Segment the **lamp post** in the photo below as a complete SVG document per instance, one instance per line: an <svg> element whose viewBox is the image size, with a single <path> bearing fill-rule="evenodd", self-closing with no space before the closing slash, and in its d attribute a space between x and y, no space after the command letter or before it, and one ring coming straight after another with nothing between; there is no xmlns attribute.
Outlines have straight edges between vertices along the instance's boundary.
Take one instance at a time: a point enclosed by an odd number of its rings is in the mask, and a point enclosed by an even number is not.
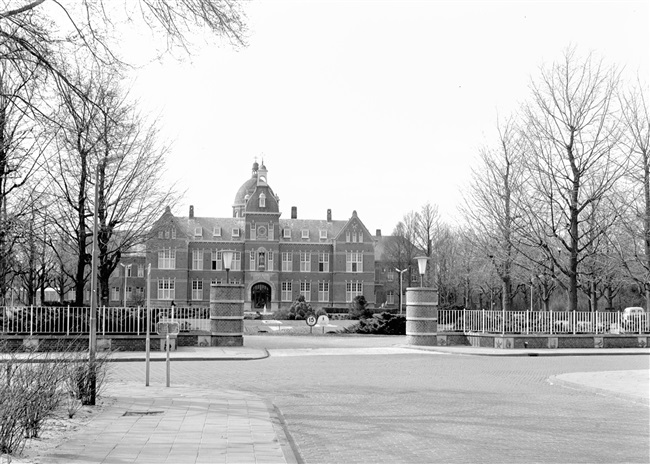
<svg viewBox="0 0 650 464"><path fill-rule="evenodd" d="M172 322L174 321L175 317L175 309L176 305L174 301L172 299L171 306L171 318Z"/></svg>
<svg viewBox="0 0 650 464"><path fill-rule="evenodd" d="M127 303L127 281L128 277L127 272L127 266L122 263L118 263L123 267L124 275L124 304L123 304L126 309Z"/></svg>
<svg viewBox="0 0 650 464"><path fill-rule="evenodd" d="M226 271L226 284L230 284L229 277L229 272L231 268L234 252L231 250L222 251L223 266Z"/></svg>
<svg viewBox="0 0 650 464"><path fill-rule="evenodd" d="M421 277L421 287L423 287L423 277L426 272L427 263L429 259L427 256L420 256L415 258L418 262L419 273Z"/></svg>
<svg viewBox="0 0 650 464"><path fill-rule="evenodd" d="M400 313L400 317L402 314L402 307L403 287L402 289L403 281L403 273L407 271L408 267L402 270L395 268L395 270L399 273L400 279L400 293L399 297Z"/></svg>
<svg viewBox="0 0 650 464"><path fill-rule="evenodd" d="M91 265L91 280L89 330L89 382L90 390L89 405L95 405L96 401L96 373L95 368L96 348L97 344L96 337L96 326L97 296L97 251L98 229L98 204L99 190L98 186L99 182L99 164L97 165L94 200L93 239Z"/></svg>

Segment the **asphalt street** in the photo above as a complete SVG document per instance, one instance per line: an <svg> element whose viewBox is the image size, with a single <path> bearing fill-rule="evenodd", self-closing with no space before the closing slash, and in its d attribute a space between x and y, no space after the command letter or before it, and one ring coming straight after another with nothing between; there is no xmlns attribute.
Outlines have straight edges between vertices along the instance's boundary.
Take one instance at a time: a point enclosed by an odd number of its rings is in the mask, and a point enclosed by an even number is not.
<svg viewBox="0 0 650 464"><path fill-rule="evenodd" d="M351 351L339 355L334 348L326 352L310 349L309 340L288 337L248 336L245 344L269 349L269 358L253 361L195 362L189 361L172 363L171 374L173 384L215 389L237 390L258 395L276 407L282 418L299 460L309 464L324 463L537 462L605 463L650 462L650 408L619 397L553 384L549 379L562 373L646 369L650 368L648 356L492 357L396 350L394 354L374 354ZM143 363L124 363L112 365L111 380L115 382L137 382L144 378ZM354 337L319 339L313 346L355 347ZM165 363L151 363L151 384L165 384ZM387 337L377 345L389 347L396 343Z"/></svg>

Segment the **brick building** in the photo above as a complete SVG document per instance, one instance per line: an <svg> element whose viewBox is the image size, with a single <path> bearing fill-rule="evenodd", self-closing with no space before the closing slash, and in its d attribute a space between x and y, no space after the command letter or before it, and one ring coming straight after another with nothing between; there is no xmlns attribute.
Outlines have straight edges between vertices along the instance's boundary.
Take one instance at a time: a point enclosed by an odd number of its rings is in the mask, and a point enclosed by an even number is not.
<svg viewBox="0 0 650 464"><path fill-rule="evenodd" d="M298 219L297 209L292 206L290 218L282 220L278 197L269 185L267 168L255 162L250 177L236 193L232 208L232 217L214 218L197 216L191 205L187 217L174 216L169 207L152 228L145 253L125 257L117 275L111 279L111 304L121 304L125 296L119 294L127 288L127 303L132 306L146 283L146 266L151 264L151 306L169 306L172 301L179 306L208 306L210 285L225 282L226 272L223 266L222 251L233 250L234 256L229 275L229 281L245 285L245 310L275 310L288 307L301 293L314 308L345 307L357 295L364 295L370 304L376 304L375 291L375 240L354 210L348 220L333 220L329 209L323 219Z"/></svg>

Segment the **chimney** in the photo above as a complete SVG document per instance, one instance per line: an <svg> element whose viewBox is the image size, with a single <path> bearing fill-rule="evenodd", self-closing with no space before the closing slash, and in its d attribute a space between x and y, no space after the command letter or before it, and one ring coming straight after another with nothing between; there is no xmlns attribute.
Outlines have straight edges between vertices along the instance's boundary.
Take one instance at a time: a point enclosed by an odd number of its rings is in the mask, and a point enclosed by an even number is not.
<svg viewBox="0 0 650 464"><path fill-rule="evenodd" d="M331 222L332 220L332 213L331 209L327 209L327 222Z"/></svg>
<svg viewBox="0 0 650 464"><path fill-rule="evenodd" d="M292 206L291 209L291 219L297 219L297 208L296 206Z"/></svg>
<svg viewBox="0 0 650 464"><path fill-rule="evenodd" d="M189 218L192 219L194 218L194 209L193 205L190 205L189 208Z"/></svg>
<svg viewBox="0 0 650 464"><path fill-rule="evenodd" d="M381 229L376 229L376 235L377 237L381 237Z"/></svg>

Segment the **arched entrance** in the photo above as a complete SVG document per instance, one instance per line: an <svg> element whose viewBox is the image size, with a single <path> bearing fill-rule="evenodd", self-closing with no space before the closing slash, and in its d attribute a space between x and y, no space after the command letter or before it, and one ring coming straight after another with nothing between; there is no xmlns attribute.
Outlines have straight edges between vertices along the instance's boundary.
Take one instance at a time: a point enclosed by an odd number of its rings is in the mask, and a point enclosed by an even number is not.
<svg viewBox="0 0 650 464"><path fill-rule="evenodd" d="M266 305L267 311L271 306L271 288L268 284L262 283L257 283L252 286L251 291L251 300L253 309L263 309Z"/></svg>

